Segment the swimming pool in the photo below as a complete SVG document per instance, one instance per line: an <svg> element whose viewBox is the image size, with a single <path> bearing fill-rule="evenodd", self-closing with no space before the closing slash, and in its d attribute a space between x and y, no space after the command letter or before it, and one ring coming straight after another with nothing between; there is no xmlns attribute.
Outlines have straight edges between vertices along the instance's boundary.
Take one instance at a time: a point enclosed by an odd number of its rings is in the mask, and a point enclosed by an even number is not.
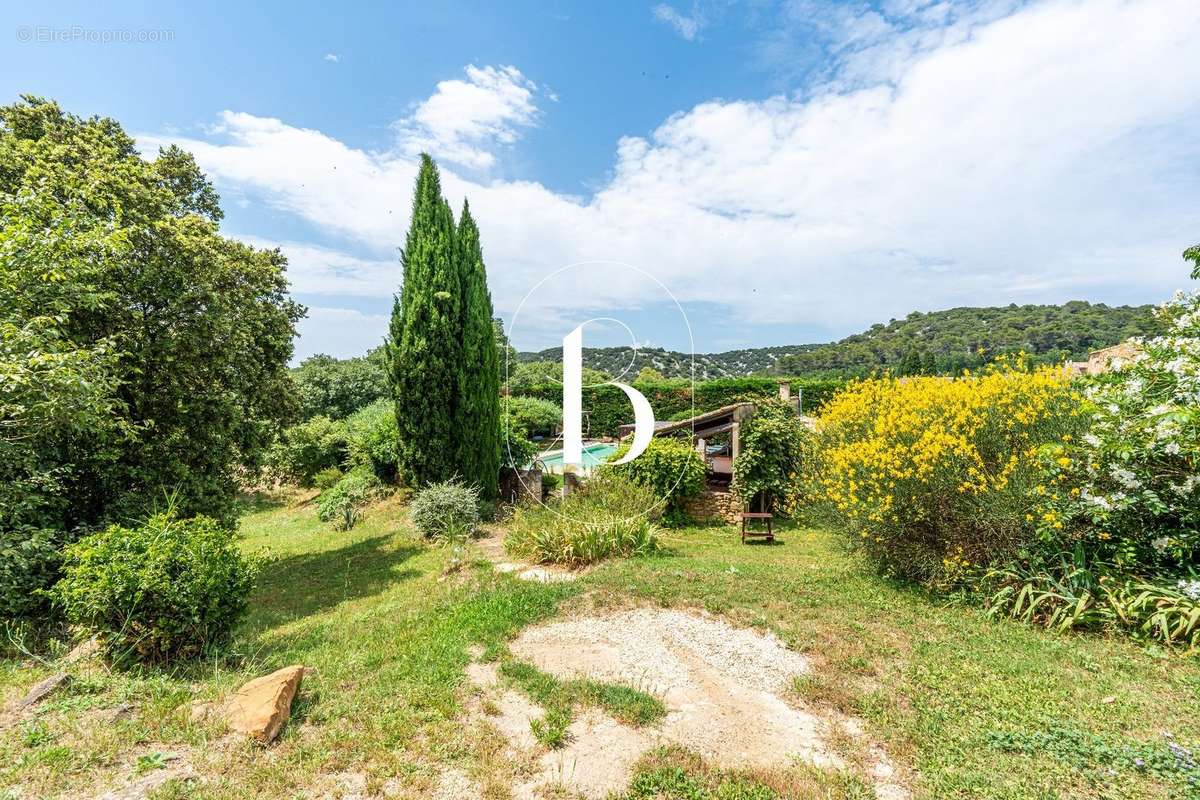
<svg viewBox="0 0 1200 800"><path fill-rule="evenodd" d="M588 472L595 467L606 462L617 449L617 444L598 442L584 445L582 453L582 472ZM540 454L538 460L545 466L546 470L552 473L561 473L563 469L563 451L559 449Z"/></svg>

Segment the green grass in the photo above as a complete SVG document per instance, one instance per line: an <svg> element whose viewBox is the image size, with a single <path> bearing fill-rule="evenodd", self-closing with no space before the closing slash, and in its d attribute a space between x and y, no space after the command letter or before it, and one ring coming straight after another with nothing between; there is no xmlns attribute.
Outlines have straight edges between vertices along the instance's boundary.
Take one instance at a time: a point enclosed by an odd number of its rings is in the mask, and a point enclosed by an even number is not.
<svg viewBox="0 0 1200 800"><path fill-rule="evenodd" d="M370 510L352 531L338 533L316 520L314 507L258 500L243 520L244 548L268 557L250 612L228 657L172 670L117 673L95 664L72 667L76 681L17 724L0 727L0 797L20 787L24 797L91 796L156 766L155 753L183 754L207 780L198 785L169 784L162 797L218 798L320 796L329 775L361 771L375 794L391 779L412 797L426 796L447 764L463 770L500 798L513 770L496 753L496 742L461 721L470 688L463 675L473 645L502 662L503 678L568 715L576 706L597 705L629 723L651 725L665 712L658 700L631 687L556 679L507 658L507 642L521 629L558 613L641 604L704 608L740 624L773 631L812 662L813 672L796 682L794 700L816 710L839 710L863 718L867 730L914 779L917 798L1155 798L1196 796L1187 768L1173 757L1168 742L1200 752L1200 669L1195 658L1141 647L1126 640L1052 634L1011 621L992 621L975 608L955 605L875 576L821 530L784 530L776 545L740 545L729 528L670 532L662 555L606 563L572 584L533 584L495 573L479 560L454 574L443 574L448 551L424 545L407 529L402 508L391 502ZM714 772L692 755L670 752L646 759L626 798L870 797L855 769L833 774L800 767L770 774ZM269 750L224 741L219 726L189 720L188 703L220 697L248 679L293 662L312 666L280 741ZM0 658L0 689L7 704L59 667L30 658ZM567 723L546 715L544 741L551 743ZM126 703L133 712L111 716Z"/></svg>
<svg viewBox="0 0 1200 800"><path fill-rule="evenodd" d="M632 687L583 679L563 681L525 662L509 659L501 663L500 674L531 699L546 709L545 719L531 721L532 731L536 739L552 749L566 745L566 730L573 718L575 705L599 707L615 719L634 727L650 725L662 719L667 711L665 704L658 698Z"/></svg>

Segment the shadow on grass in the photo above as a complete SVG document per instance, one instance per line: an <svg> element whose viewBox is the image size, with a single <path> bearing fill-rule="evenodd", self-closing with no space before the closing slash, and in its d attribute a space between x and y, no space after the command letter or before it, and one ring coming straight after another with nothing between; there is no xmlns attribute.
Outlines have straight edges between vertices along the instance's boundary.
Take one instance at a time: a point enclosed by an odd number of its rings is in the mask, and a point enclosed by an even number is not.
<svg viewBox="0 0 1200 800"><path fill-rule="evenodd" d="M250 602L251 614L246 627L252 632L261 632L297 619L313 615L331 608L342 602L378 594L394 583L418 576L420 571L413 569L400 570L399 566L424 550L420 546L399 542L393 534L388 533L362 540L335 550L294 555L267 562L259 575L258 587Z"/></svg>
<svg viewBox="0 0 1200 800"><path fill-rule="evenodd" d="M236 499L237 508L239 516L258 513L280 509L287 505L286 499L278 493L262 491L252 491L240 493Z"/></svg>

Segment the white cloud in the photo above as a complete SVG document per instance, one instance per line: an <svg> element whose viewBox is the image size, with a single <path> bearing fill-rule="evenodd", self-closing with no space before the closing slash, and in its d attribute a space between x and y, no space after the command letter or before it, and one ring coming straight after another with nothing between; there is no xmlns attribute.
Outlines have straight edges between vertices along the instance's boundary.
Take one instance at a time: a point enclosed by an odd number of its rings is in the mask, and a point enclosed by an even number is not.
<svg viewBox="0 0 1200 800"><path fill-rule="evenodd" d="M402 275L398 255L390 259L366 259L353 256L338 250L293 241L279 242L251 235L233 235L236 238L255 247L270 249L279 248L288 258L288 276L292 292L309 295L332 295L356 297L385 298L397 290Z"/></svg>
<svg viewBox="0 0 1200 800"><path fill-rule="evenodd" d="M663 3L653 7L652 12L656 19L669 25L683 38L688 41L694 41L706 23L704 16L694 3L691 13L684 13L667 4Z"/></svg>
<svg viewBox="0 0 1200 800"><path fill-rule="evenodd" d="M340 56L337 54L331 52L324 55L324 60L329 62L336 63L340 62Z"/></svg>
<svg viewBox="0 0 1200 800"><path fill-rule="evenodd" d="M368 314L354 310L339 308L310 307L306 318L299 323L293 361L297 363L312 355L321 353L340 358L345 358L362 355L368 350L381 344L387 332L388 315Z"/></svg>
<svg viewBox="0 0 1200 800"><path fill-rule="evenodd" d="M493 150L496 145L510 145L518 139L519 129L535 125L538 111L533 100L538 87L513 66L467 66L465 80L448 80L439 82L433 95L416 106L410 116L396 124L405 152L412 155L425 151L438 158L476 169L491 167L495 160Z"/></svg>
<svg viewBox="0 0 1200 800"><path fill-rule="evenodd" d="M933 36L918 47L899 35L891 52L878 36L870 60L802 97L782 95L760 101L710 101L673 116L648 135L618 142L612 180L589 199L570 198L531 181L477 181L443 168L443 186L456 209L466 194L481 228L497 308L509 315L531 285L561 265L589 259L623 260L653 272L684 301L715 303L743 321L819 325L846 332L917 309L1087 299L1142 303L1166 296L1185 276L1178 253L1196 240L1200 198L1192 165L1200 158L1200 70L1194 69L1194 42L1200 34L1200 6L1190 0L1052 0L985 22L971 21L968 34ZM383 263L403 241L415 168L410 152L372 153L348 147L323 133L228 111L221 116L222 141L171 139L192 150L219 186L237 189L353 242L367 257L362 279L331 267L304 267L299 272L333 292L385 282ZM631 294L628 282L615 280L590 295L566 285L556 291L563 307L586 307ZM459 142L487 139L485 123L463 125L445 110L428 112L428 126ZM913 3L916 12L933 13L932 5Z"/></svg>

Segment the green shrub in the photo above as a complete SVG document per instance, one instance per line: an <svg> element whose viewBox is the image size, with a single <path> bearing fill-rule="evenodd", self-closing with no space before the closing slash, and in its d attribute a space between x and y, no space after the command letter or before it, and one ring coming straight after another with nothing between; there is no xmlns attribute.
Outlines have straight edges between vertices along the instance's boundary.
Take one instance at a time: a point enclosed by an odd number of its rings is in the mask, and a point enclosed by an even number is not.
<svg viewBox="0 0 1200 800"><path fill-rule="evenodd" d="M49 615L51 605L47 591L58 577L61 558L60 549L63 537L59 532L49 529L26 528L17 530L0 530L0 620L45 620Z"/></svg>
<svg viewBox="0 0 1200 800"><path fill-rule="evenodd" d="M534 459L538 452L538 445L530 440L528 430L522 425L511 419L502 415L500 420L501 430L500 436L501 462L503 468L514 469L523 469Z"/></svg>
<svg viewBox="0 0 1200 800"><path fill-rule="evenodd" d="M330 488L321 494L317 502L319 519L324 522L331 522L336 530L349 530L355 525L363 508L379 495L383 487L376 475L367 467L357 467L346 474Z"/></svg>
<svg viewBox="0 0 1200 800"><path fill-rule="evenodd" d="M759 403L754 414L744 425L741 433L740 452L733 464L734 488L747 504L759 496L767 511L792 514L797 510L803 485L802 477L813 456L814 446L809 430L804 427L792 406L776 400Z"/></svg>
<svg viewBox="0 0 1200 800"><path fill-rule="evenodd" d="M393 404L387 400L380 400L358 411L346 420L349 461L352 465L366 465L384 482L395 483L397 479L398 463L398 429Z"/></svg>
<svg viewBox="0 0 1200 800"><path fill-rule="evenodd" d="M549 498L560 490L564 479L562 475L548 472L542 474L541 482L542 486L543 498Z"/></svg>
<svg viewBox="0 0 1200 800"><path fill-rule="evenodd" d="M235 533L207 517L179 519L170 511L152 517L141 527L127 528L116 525L78 540L64 551L63 577L52 590L69 620L98 633L109 653L120 661L131 659L153 663L200 657L226 641L246 609L256 570L235 545Z"/></svg>
<svg viewBox="0 0 1200 800"><path fill-rule="evenodd" d="M429 485L416 493L410 507L410 519L425 538L440 538L452 530L466 530L468 535L472 535L479 523L480 498L478 489L465 485L458 481L448 481Z"/></svg>
<svg viewBox="0 0 1200 800"><path fill-rule="evenodd" d="M295 481L304 486L312 486L317 473L332 468L339 468L347 461L348 447L348 431L345 421L335 421L323 416L318 416L286 429L269 453L268 462L272 470L282 478Z"/></svg>
<svg viewBox="0 0 1200 800"><path fill-rule="evenodd" d="M344 474L341 470L336 467L331 467L318 472L313 479L313 486L323 492L331 488L339 482Z"/></svg>
<svg viewBox="0 0 1200 800"><path fill-rule="evenodd" d="M541 563L553 563L576 567L613 557L650 554L659 548L654 514L640 514L635 510L655 507L656 498L652 490L612 474L592 478L579 490L569 495L552 509L540 506L515 511L505 543L506 550L515 556Z"/></svg>
<svg viewBox="0 0 1200 800"><path fill-rule="evenodd" d="M1036 533L1030 506L1040 477L1039 448L1078 432L1081 400L1063 370L1045 367L1032 371L1002 361L981 375L958 377L878 378L852 383L826 406L820 429L820 484L829 507L852 543L896 576L938 584L956 583L967 573L1005 562L1032 542Z"/></svg>
<svg viewBox="0 0 1200 800"><path fill-rule="evenodd" d="M665 437L652 439L647 448L639 457L626 464L602 467L600 472L611 472L649 489L662 506L666 518L675 522L683 522L683 502L686 498L695 496L704 490L706 467L703 457L685 440ZM612 461L619 460L628 450L628 444L623 444L612 456Z"/></svg>
<svg viewBox="0 0 1200 800"><path fill-rule="evenodd" d="M501 413L506 414L513 424L528 434L537 434L553 437L562 424L562 409L557 403L543 398L518 396L502 398Z"/></svg>

